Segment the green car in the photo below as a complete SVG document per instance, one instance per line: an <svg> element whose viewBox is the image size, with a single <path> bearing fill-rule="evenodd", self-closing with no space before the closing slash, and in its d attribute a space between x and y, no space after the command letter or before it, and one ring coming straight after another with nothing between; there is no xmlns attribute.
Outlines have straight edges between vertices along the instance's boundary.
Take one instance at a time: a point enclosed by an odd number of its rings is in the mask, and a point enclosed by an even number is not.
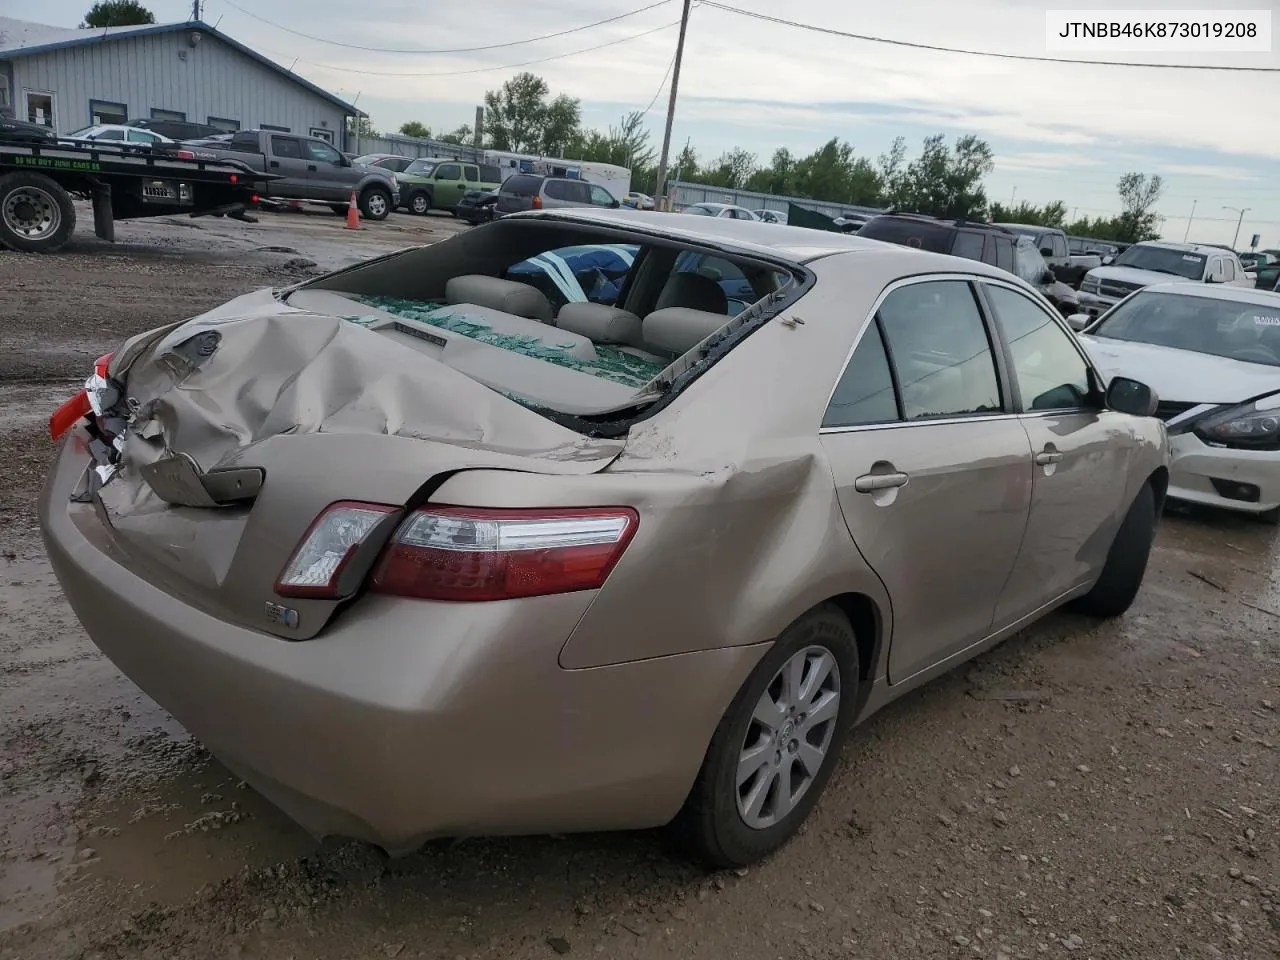
<svg viewBox="0 0 1280 960"><path fill-rule="evenodd" d="M497 189L500 185L501 172L497 166L443 159L423 159L415 159L402 171L395 175L400 187L400 205L415 214L424 215L432 209L441 209L456 213L456 208L465 192L476 190L482 191Z"/></svg>

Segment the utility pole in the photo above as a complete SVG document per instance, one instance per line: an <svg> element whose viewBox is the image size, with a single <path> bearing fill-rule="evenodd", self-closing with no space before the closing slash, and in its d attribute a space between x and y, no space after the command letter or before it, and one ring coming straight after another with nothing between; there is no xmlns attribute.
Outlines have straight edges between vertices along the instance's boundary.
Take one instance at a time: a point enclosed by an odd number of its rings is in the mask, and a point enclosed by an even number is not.
<svg viewBox="0 0 1280 960"><path fill-rule="evenodd" d="M1016 200L1016 193L1018 187L1014 186L1012 192L1010 206L1012 208Z"/></svg>
<svg viewBox="0 0 1280 960"><path fill-rule="evenodd" d="M193 21L197 21L201 20L201 0L192 0L192 13L191 18Z"/></svg>
<svg viewBox="0 0 1280 960"><path fill-rule="evenodd" d="M683 0L682 14L672 74L668 108L656 183L656 205L660 210L665 209L664 202L666 174L669 157L670 142L675 111L682 58L692 0Z"/></svg>
<svg viewBox="0 0 1280 960"><path fill-rule="evenodd" d="M1233 250L1235 249L1238 239L1243 219L1244 214L1252 208L1236 208L1224 205L1222 209L1234 212L1238 212L1239 216L1236 230L1232 245Z"/></svg>
<svg viewBox="0 0 1280 960"><path fill-rule="evenodd" d="M1193 200L1193 205L1188 220L1186 231L1184 233L1184 242L1187 241L1194 217L1195 212L1198 201Z"/></svg>

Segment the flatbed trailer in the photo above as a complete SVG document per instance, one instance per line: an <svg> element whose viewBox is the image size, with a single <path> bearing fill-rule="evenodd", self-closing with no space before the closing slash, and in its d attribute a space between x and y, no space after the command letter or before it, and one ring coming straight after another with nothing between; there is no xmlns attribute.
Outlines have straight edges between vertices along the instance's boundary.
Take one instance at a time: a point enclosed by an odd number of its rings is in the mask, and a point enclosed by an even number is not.
<svg viewBox="0 0 1280 960"><path fill-rule="evenodd" d="M113 242L115 220L182 214L193 216L224 215L253 222L246 213L269 180L279 179L238 161L202 159L180 144L151 146L12 137L0 136L0 246L27 252L51 252L65 244L75 230L76 216L73 197L92 201L95 234L104 241Z"/></svg>

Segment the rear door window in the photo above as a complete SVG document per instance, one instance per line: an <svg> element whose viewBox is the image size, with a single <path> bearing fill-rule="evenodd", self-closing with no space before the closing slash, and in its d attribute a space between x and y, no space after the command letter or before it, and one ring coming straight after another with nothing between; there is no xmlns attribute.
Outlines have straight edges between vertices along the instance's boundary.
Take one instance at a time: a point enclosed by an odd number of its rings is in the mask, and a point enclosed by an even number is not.
<svg viewBox="0 0 1280 960"><path fill-rule="evenodd" d="M463 168L465 179L470 182L474 183L479 181L479 174L478 167L474 165L464 165Z"/></svg>
<svg viewBox="0 0 1280 960"><path fill-rule="evenodd" d="M571 189L573 185L567 181L561 180L548 180L545 186L545 193L548 198L564 201L572 201L576 199Z"/></svg>
<svg viewBox="0 0 1280 960"><path fill-rule="evenodd" d="M984 322L969 283L958 280L912 283L893 291L884 299L878 314L901 393L904 417L910 421L1001 413L1002 401L992 349Z"/></svg>
<svg viewBox="0 0 1280 960"><path fill-rule="evenodd" d="M289 137L271 136L271 148L274 156L286 159L301 159L300 145L296 139Z"/></svg>
<svg viewBox="0 0 1280 960"><path fill-rule="evenodd" d="M830 401L822 423L823 428L853 427L892 422L899 420L899 411L889 364L878 323L873 320L866 329L843 372Z"/></svg>
<svg viewBox="0 0 1280 960"><path fill-rule="evenodd" d="M984 235L973 231L962 230L957 232L954 244L951 251L951 255L973 260L981 261L985 239Z"/></svg>

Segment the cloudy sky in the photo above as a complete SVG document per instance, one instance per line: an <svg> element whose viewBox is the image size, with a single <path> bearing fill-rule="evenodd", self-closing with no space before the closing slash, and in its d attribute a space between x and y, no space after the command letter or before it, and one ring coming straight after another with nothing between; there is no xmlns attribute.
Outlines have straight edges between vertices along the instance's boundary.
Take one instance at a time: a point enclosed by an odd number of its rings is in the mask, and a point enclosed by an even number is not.
<svg viewBox="0 0 1280 960"><path fill-rule="evenodd" d="M688 33L673 144L691 142L705 161L737 145L756 152L764 162L778 145L803 154L836 135L873 159L899 134L915 148L928 133L976 133L991 142L998 166L986 183L992 200L1065 201L1069 214L1110 215L1118 212L1114 183L1125 170L1159 173L1168 183L1160 208L1166 237L1182 240L1195 202L1192 239L1230 243L1238 214L1224 207L1246 208L1239 245L1260 232L1263 246L1280 247L1280 133L1274 113L1280 75L1018 62L910 49L812 33L696 4ZM518 41L626 13L656 0L489 0L483 3L428 3L412 0L205 0L203 19L298 73L360 105L383 130L417 119L440 131L471 121L483 94L522 68L542 75L555 91L581 98L585 123L605 127L629 110L648 108L655 142L660 142L667 93L663 83L673 56L680 2L671 0L610 24L536 42L471 53L380 52L453 49ZM1046 55L1045 9L1118 7L1064 0L907 0L854 4L841 0L727 0L737 6L844 31L923 43L1036 56ZM1280 67L1280 52L1243 54L1202 53L1048 54L1093 59ZM65 26L77 26L90 0L4 0L5 15ZM191 0L144 0L161 22L187 19ZM1208 2L1126 0L1126 9L1204 9ZM1280 23L1280 0L1218 0L1216 6L1270 10Z"/></svg>

